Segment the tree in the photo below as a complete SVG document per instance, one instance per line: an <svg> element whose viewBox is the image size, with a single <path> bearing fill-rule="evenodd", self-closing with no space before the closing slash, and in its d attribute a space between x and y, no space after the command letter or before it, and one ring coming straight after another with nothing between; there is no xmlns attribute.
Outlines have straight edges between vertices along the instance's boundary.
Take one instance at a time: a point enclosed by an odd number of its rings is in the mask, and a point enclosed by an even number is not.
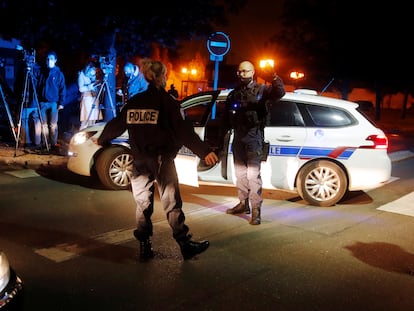
<svg viewBox="0 0 414 311"><path fill-rule="evenodd" d="M154 51L153 47L167 50L171 58L177 57L177 49L180 41L203 37L207 38L212 31L212 24L227 24L226 14L234 14L245 4L246 0L187 0L173 1L161 4L149 3L152 8L143 7L138 9L132 8L129 0L119 0L107 6L102 1L92 0L85 1L81 0L1 0L0 21L0 34L4 39L15 38L20 39L25 49L34 48L38 53L39 58L43 57L47 50L53 48L64 62L65 66L63 70L69 78L74 80L78 71L92 54L107 56L115 62L119 55L125 58L139 57L150 57ZM115 77L110 77L111 84L115 84ZM74 10L78 11L73 14L68 14ZM116 63L112 64L116 69Z"/></svg>
<svg viewBox="0 0 414 311"><path fill-rule="evenodd" d="M413 73L414 65L413 58L408 47L407 39L411 37L411 9L405 1L397 0L391 3L387 2L366 3L356 0L343 1L339 0L326 1L322 0L290 0L285 2L283 13L283 29L274 35L271 40L278 43L284 50L284 55L289 55L305 69L308 77L322 85L333 78L337 87L341 89L344 95L351 89L356 86L368 88L378 92L377 98L381 98L386 93L404 92L408 91L413 93L414 78Z"/></svg>

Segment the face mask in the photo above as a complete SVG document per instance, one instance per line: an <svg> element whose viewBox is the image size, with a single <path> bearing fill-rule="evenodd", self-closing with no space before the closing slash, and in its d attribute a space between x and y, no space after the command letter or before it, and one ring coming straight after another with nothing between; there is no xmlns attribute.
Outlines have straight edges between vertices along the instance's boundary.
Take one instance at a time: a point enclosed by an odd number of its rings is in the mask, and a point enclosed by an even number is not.
<svg viewBox="0 0 414 311"><path fill-rule="evenodd" d="M239 80L241 84L245 86L249 84L253 79L252 77L245 78L241 77L239 77Z"/></svg>

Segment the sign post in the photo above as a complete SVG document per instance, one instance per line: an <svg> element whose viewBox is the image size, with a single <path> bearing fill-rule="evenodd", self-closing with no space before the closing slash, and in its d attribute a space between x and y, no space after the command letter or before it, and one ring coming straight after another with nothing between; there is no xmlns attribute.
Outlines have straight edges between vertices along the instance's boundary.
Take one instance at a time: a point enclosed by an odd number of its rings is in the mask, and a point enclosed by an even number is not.
<svg viewBox="0 0 414 311"><path fill-rule="evenodd" d="M207 43L207 47L210 54L210 60L215 61L214 80L214 90L217 90L218 85L218 81L219 61L223 61L223 56L227 54L230 48L230 39L225 33L221 32L216 32L209 36ZM212 110L212 119L215 119L216 107L214 103Z"/></svg>

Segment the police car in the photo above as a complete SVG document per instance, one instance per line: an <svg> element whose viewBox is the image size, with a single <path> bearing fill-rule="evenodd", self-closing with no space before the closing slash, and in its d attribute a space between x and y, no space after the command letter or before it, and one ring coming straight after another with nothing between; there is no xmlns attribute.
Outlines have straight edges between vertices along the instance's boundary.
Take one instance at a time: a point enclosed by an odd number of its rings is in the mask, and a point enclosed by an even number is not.
<svg viewBox="0 0 414 311"><path fill-rule="evenodd" d="M314 206L332 206L338 203L348 191L367 190L381 186L391 178L391 161L387 153L388 140L384 132L369 120L358 109L358 103L318 95L314 92L298 90L293 92L287 92L281 100L269 106L269 119L265 131L265 139L270 145L267 157L262 163L263 188L296 191L303 200ZM208 166L198 158L193 173L199 181L227 184L235 184L232 148L232 132L225 132L222 125L225 108L225 100L230 90L217 90L194 94L182 100L181 104L185 117L191 120L197 132L219 155L220 160L216 165ZM127 132L112 141L110 146L101 147L93 143L90 138L99 136L105 124L99 123L75 134L70 140L67 166L70 171L85 176L97 175L100 181L106 188L116 190L128 189L130 185L132 158L130 151ZM196 157L184 146L177 157L176 161L187 160ZM180 182L184 179L184 175L191 172L188 165L177 165Z"/></svg>

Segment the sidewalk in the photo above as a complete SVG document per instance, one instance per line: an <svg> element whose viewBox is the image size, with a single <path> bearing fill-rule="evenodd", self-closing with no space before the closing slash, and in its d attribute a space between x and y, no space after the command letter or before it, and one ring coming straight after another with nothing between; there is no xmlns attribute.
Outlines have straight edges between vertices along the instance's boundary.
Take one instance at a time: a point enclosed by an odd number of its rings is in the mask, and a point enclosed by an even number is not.
<svg viewBox="0 0 414 311"><path fill-rule="evenodd" d="M41 154L31 153L26 149L21 148L23 147L17 149L13 146L2 144L0 146L0 164L6 164L12 168L16 167L20 167L36 169L42 165L66 165L67 161L67 156L63 155L45 154Z"/></svg>

